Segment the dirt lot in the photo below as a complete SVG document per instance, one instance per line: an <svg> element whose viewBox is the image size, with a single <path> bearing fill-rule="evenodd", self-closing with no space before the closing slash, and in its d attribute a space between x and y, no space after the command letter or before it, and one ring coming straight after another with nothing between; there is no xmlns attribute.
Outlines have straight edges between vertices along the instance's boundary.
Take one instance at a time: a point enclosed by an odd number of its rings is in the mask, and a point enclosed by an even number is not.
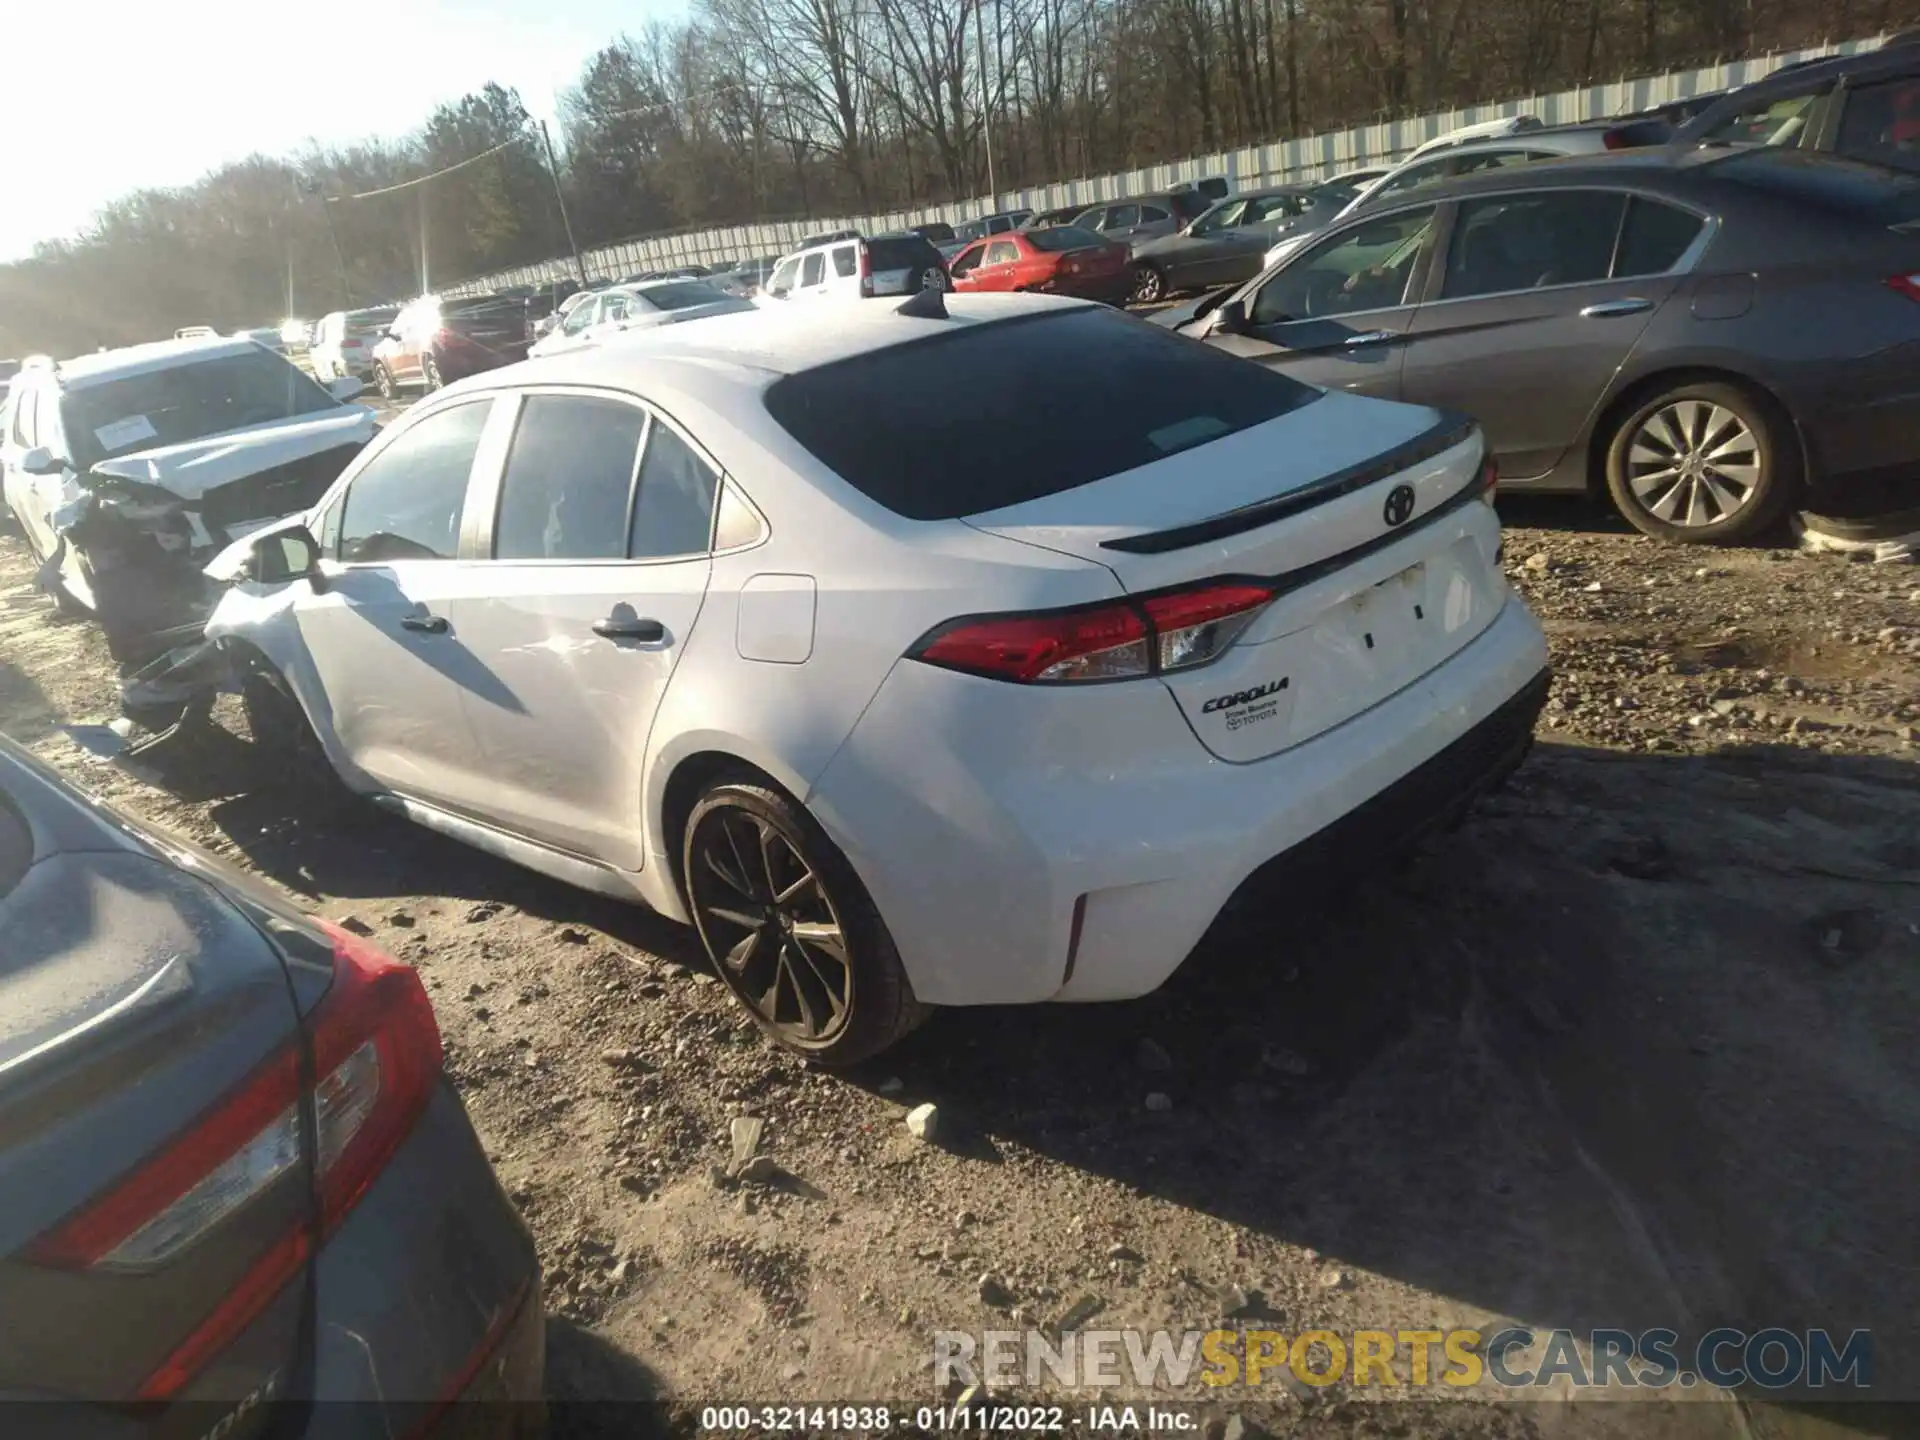
<svg viewBox="0 0 1920 1440"><path fill-rule="evenodd" d="M1162 994L1120 1006L942 1013L900 1050L853 1077L825 1075L770 1051L732 1008L685 930L521 872L360 806L290 796L257 770L241 722L147 767L93 762L60 728L113 715L111 671L94 628L54 618L16 538L0 538L0 726L93 789L270 877L329 917L353 917L425 975L446 1039L447 1064L544 1256L557 1395L668 1398L681 1429L701 1402L933 1398L929 1331L1052 1321L1096 1299L1100 1326L1410 1328L1548 1326L1872 1328L1876 1398L1918 1397L1920 1054L1920 570L1763 549L1709 553L1653 545L1576 504L1509 506L1508 569L1553 636L1558 676L1537 751L1508 789L1409 868L1191 960ZM1880 1433L1888 1416L1803 1405L1656 1402L1379 1408L1341 1388L1222 1393L1218 1409L1297 1434L1708 1435ZM772 1184L716 1184L737 1116L763 1118ZM561 1429L630 1431L633 1412L565 1411ZM902 1117L924 1100L940 1107L940 1144L913 1139Z"/></svg>

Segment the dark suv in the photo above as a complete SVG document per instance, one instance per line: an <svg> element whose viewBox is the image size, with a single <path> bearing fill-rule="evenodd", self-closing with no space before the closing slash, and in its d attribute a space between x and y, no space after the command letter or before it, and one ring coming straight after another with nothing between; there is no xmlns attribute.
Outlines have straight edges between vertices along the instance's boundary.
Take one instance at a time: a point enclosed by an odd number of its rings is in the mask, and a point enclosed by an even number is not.
<svg viewBox="0 0 1920 1440"><path fill-rule="evenodd" d="M1731 90L1678 128L1673 138L1676 145L1695 147L1767 146L1822 151L1905 171L1920 172L1920 42L1920 35L1903 34L1876 51L1795 64L1753 84Z"/></svg>
<svg viewBox="0 0 1920 1440"><path fill-rule="evenodd" d="M403 308L373 352L376 383L383 397L392 398L401 388L418 387L431 391L446 383L524 359L533 340L534 317L529 314L527 294L515 292L453 300L427 295Z"/></svg>

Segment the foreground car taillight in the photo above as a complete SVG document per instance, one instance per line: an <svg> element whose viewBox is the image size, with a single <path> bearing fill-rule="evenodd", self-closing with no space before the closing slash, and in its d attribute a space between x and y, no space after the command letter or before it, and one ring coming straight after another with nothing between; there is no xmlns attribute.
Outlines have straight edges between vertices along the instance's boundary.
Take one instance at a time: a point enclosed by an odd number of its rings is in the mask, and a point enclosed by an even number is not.
<svg viewBox="0 0 1920 1440"><path fill-rule="evenodd" d="M916 660L972 674L1019 683L1065 683L1136 678L1204 665L1225 651L1276 593L1271 587L1252 582L1214 582L1143 598L1069 610L966 619L937 628L908 653Z"/></svg>
<svg viewBox="0 0 1920 1440"><path fill-rule="evenodd" d="M1490 506L1495 505L1498 477L1497 465L1493 456L1489 455L1484 459L1480 479L1481 489L1480 498Z"/></svg>
<svg viewBox="0 0 1920 1440"><path fill-rule="evenodd" d="M418 975L349 933L324 924L334 946L333 982L311 1020L317 1227L303 1222L274 1240L234 1288L138 1388L137 1400L169 1399L232 1341L302 1269L308 1257L362 1197L409 1133L430 1098L440 1068L441 1036ZM97 1200L33 1242L20 1257L33 1264L80 1270L144 1270L170 1262L303 1160L306 1068L298 1035L256 1068L241 1085Z"/></svg>
<svg viewBox="0 0 1920 1440"><path fill-rule="evenodd" d="M1912 301L1920 302L1920 272L1913 272L1888 277L1885 282L1888 287Z"/></svg>

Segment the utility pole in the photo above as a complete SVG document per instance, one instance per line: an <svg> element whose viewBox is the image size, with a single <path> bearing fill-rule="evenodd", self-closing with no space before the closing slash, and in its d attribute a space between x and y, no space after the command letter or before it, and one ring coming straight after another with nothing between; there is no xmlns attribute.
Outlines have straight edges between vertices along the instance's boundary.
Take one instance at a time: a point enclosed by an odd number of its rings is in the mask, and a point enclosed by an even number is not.
<svg viewBox="0 0 1920 1440"><path fill-rule="evenodd" d="M987 176L990 192L990 211L998 211L999 194L995 180L990 116L991 106L989 96L982 15L981 11L985 0L974 0L974 14L977 56L981 77L981 119L987 169Z"/></svg>
<svg viewBox="0 0 1920 1440"><path fill-rule="evenodd" d="M537 122L569 249L573 257L578 281L584 287L587 283L587 277L582 259L573 232L547 124L543 119Z"/></svg>
<svg viewBox="0 0 1920 1440"><path fill-rule="evenodd" d="M349 309L353 308L353 298L343 251L332 216L332 197L320 196L323 215L336 259L344 305ZM318 193L317 183L313 192Z"/></svg>
<svg viewBox="0 0 1920 1440"><path fill-rule="evenodd" d="M429 274L428 223L428 212L426 200L427 191L425 185L421 185L418 190L419 229L420 239L419 244L420 294L424 296L430 294Z"/></svg>

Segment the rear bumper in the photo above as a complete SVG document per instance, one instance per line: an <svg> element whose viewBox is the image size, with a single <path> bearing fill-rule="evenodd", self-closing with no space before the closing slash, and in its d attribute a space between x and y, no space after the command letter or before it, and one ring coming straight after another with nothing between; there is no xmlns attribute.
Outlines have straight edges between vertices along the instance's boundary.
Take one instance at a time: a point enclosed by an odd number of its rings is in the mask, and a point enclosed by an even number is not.
<svg viewBox="0 0 1920 1440"><path fill-rule="evenodd" d="M1132 276L1125 267L1110 275L1058 277L1039 287L1043 292L1103 302L1111 304L1123 301L1131 294Z"/></svg>
<svg viewBox="0 0 1920 1440"><path fill-rule="evenodd" d="M310 1437L446 1433L515 1436L537 1432L544 1386L544 1317L539 1269L531 1238L495 1178L457 1096L443 1083L413 1135L314 1260L314 1397L330 1403L314 1406Z"/></svg>
<svg viewBox="0 0 1920 1440"><path fill-rule="evenodd" d="M1265 760L1233 765L1209 757L1164 685L1089 686L1090 693L1005 686L907 662L897 666L807 800L855 865L889 926L918 997L934 1005L1123 999L1151 992L1171 975L1236 896L1269 888L1269 865L1314 839L1324 856L1292 862L1308 869L1338 861L1378 867L1382 856L1369 846L1404 840L1455 812L1518 760L1544 694L1547 647L1538 622L1512 598L1478 636L1433 671L1346 722Z"/></svg>

